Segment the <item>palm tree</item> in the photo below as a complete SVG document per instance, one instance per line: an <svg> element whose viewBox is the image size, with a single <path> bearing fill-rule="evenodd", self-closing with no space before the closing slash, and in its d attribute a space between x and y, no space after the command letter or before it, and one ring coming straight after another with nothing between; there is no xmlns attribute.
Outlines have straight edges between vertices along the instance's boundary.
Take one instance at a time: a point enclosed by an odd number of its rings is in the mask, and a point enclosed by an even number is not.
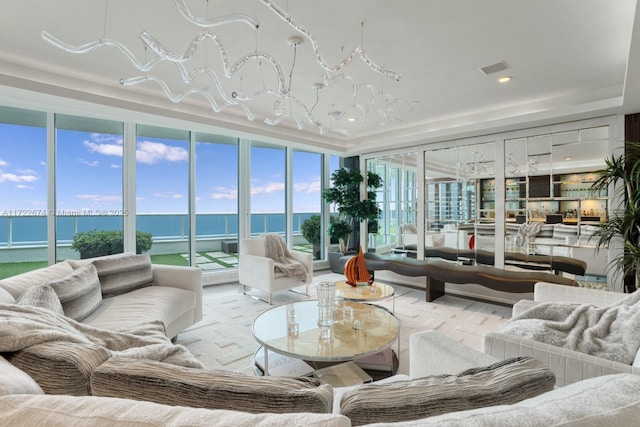
<svg viewBox="0 0 640 427"><path fill-rule="evenodd" d="M623 242L624 251L610 262L623 277L631 276L635 278L636 288L638 287L640 272L640 142L627 142L625 146L625 153L620 155L605 159L606 168L599 172L599 178L592 184L591 189L598 192L607 189L612 184L614 190L613 197L623 197L623 204L608 218L600 224L594 235L598 240L596 244L596 250L608 246L615 239L620 238ZM636 290L632 287L627 287L626 292L632 292Z"/></svg>

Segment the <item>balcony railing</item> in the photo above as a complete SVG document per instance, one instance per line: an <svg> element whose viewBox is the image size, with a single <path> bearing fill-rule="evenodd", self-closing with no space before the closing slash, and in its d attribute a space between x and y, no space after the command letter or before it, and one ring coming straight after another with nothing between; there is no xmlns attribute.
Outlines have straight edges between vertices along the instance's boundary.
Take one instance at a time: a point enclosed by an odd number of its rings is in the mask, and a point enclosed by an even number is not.
<svg viewBox="0 0 640 427"><path fill-rule="evenodd" d="M26 215L24 216L0 216L0 248L47 247L47 217L43 215ZM75 233L94 230L123 230L123 217L110 215L82 215L56 215L56 238L58 246L71 245ZM136 229L152 234L154 242L171 242L187 241L189 234L189 219L187 214L138 214L136 218ZM209 213L196 215L196 240L219 239L236 239L238 235L238 214ZM268 232L285 233L285 213L261 213L251 215L251 234L256 236ZM293 234L301 234L301 225L309 217L320 213L293 213Z"/></svg>

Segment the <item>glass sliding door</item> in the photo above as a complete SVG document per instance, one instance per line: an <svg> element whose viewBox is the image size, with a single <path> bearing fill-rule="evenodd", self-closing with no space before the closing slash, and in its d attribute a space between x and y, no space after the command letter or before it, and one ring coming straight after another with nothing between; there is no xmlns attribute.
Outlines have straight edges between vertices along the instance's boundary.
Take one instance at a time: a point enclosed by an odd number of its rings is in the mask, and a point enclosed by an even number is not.
<svg viewBox="0 0 640 427"><path fill-rule="evenodd" d="M57 261L72 258L86 258L123 252L123 225L124 217L127 213L123 205L123 123L104 120L57 114L55 118L55 139L56 159L55 172L56 240L56 253Z"/></svg>
<svg viewBox="0 0 640 427"><path fill-rule="evenodd" d="M2 196L0 203L0 249L3 255L0 261L0 279L19 273L47 265L47 150L46 113L4 107L0 107L0 192Z"/></svg>
<svg viewBox="0 0 640 427"><path fill-rule="evenodd" d="M238 219L238 139L230 137L197 133L196 138L196 184L195 188L196 212L196 265L202 268L205 272L222 270L237 267Z"/></svg>
<svg viewBox="0 0 640 427"><path fill-rule="evenodd" d="M188 214L189 168L189 132L184 130L137 125L136 148L136 226L137 232L151 233L153 245L150 251L153 264L189 265L189 218Z"/></svg>
<svg viewBox="0 0 640 427"><path fill-rule="evenodd" d="M293 179L292 197L293 217L294 249L314 253L314 260L324 259L322 247L322 232L321 207L322 201L321 192L322 154L299 151L293 151L293 167L292 171Z"/></svg>
<svg viewBox="0 0 640 427"><path fill-rule="evenodd" d="M368 160L367 169L378 174L383 180L384 185L377 192L377 201L379 209L379 218L377 227L373 228L369 225L369 250L381 253L386 253L398 247L402 250L412 253L416 252L416 212L417 206L416 173L416 166L417 152L408 153L381 157Z"/></svg>
<svg viewBox="0 0 640 427"><path fill-rule="evenodd" d="M250 193L251 219L250 232L252 236L258 236L265 233L279 233L286 238L285 193L285 163L286 153L284 147L253 142L251 149L251 172Z"/></svg>

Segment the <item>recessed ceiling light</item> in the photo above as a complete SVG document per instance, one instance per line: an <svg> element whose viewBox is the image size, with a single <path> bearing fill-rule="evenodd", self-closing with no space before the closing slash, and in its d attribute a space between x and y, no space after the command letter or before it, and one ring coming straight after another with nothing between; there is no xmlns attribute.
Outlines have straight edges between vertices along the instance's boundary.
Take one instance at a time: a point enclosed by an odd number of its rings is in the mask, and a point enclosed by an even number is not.
<svg viewBox="0 0 640 427"><path fill-rule="evenodd" d="M500 83L506 83L511 81L512 77L510 76L502 76L504 77L500 77L497 81Z"/></svg>
<svg viewBox="0 0 640 427"><path fill-rule="evenodd" d="M566 161L568 161L572 160L572 157L571 156L568 156L564 157L565 162Z"/></svg>
<svg viewBox="0 0 640 427"><path fill-rule="evenodd" d="M350 117L346 120L349 122L355 122L356 120L356 118L354 117Z"/></svg>

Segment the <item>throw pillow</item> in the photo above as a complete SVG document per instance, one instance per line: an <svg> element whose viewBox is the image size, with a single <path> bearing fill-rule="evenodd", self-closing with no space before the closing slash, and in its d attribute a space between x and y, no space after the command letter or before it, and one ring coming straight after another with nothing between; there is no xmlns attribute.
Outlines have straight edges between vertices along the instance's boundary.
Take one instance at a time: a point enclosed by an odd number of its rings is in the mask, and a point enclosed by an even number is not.
<svg viewBox="0 0 640 427"><path fill-rule="evenodd" d="M43 390L39 386L36 381L27 374L10 363L4 357L0 356L0 396L15 394L44 394Z"/></svg>
<svg viewBox="0 0 640 427"><path fill-rule="evenodd" d="M151 360L123 358L112 358L97 368L91 376L91 389L94 396L115 397L149 401L169 405L232 410L255 413L269 412L274 413L305 412L328 413L332 411L333 390L331 386L317 379L304 377L293 378L285 377L256 377L228 371L188 368Z"/></svg>
<svg viewBox="0 0 640 427"><path fill-rule="evenodd" d="M3 304L13 304L15 303L15 299L9 292L4 290L5 289L0 288L0 303Z"/></svg>
<svg viewBox="0 0 640 427"><path fill-rule="evenodd" d="M88 343L76 343L65 341L51 341L34 345L14 353L8 358L12 365L20 369L33 378L46 394L90 395L90 376L93 370L107 360L110 356L109 351L102 347Z"/></svg>
<svg viewBox="0 0 640 427"><path fill-rule="evenodd" d="M46 267L37 269L13 276L0 280L0 287L10 293L16 299L28 288L34 285L48 283L49 281L61 278L69 274L73 271L73 267L68 262L59 262L59 263Z"/></svg>
<svg viewBox="0 0 640 427"><path fill-rule="evenodd" d="M137 289L153 285L153 275L150 258L148 254L130 254L126 253L97 258L91 263L96 267L102 291L103 299L130 292Z"/></svg>
<svg viewBox="0 0 640 427"><path fill-rule="evenodd" d="M81 321L95 311L102 304L102 296L100 284L95 266L89 265L75 270L70 274L63 278L49 282L49 284L53 289L60 300L64 311L64 315L77 321Z"/></svg>
<svg viewBox="0 0 640 427"><path fill-rule="evenodd" d="M354 425L361 425L376 422L385 422L408 421L446 413L495 405L511 404L540 394L552 390L555 384L555 376L551 370L539 361L530 357L519 357L501 361L486 367L470 369L455 375L432 376L380 385L368 384L344 395L340 404L340 413L349 417Z"/></svg>
<svg viewBox="0 0 640 427"><path fill-rule="evenodd" d="M20 295L16 301L16 304L21 305L25 305L44 308L59 314L64 315L63 307L57 295L50 285L46 284L34 286L27 289Z"/></svg>

